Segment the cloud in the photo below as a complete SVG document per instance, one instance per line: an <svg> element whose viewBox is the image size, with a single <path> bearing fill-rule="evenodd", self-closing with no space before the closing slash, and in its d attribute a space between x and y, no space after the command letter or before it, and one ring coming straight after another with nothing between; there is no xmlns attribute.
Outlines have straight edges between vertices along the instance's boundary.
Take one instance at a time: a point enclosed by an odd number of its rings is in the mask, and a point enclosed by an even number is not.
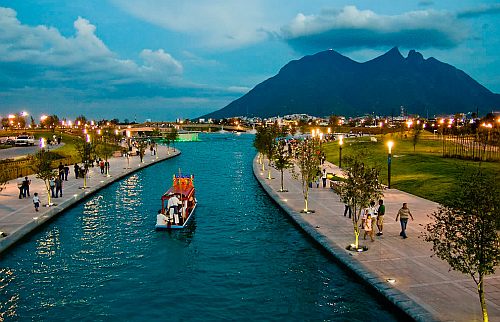
<svg viewBox="0 0 500 322"><path fill-rule="evenodd" d="M251 89L250 87L240 86L231 86L227 88L227 91L231 93L235 93L244 94L248 93Z"/></svg>
<svg viewBox="0 0 500 322"><path fill-rule="evenodd" d="M140 1L126 0L113 0L114 4L131 15L163 28L187 34L196 38L199 45L212 48L235 48L259 42L267 38L267 33L262 30L272 29L273 22L269 17L267 10L267 4L265 0L220 0L216 1L208 0L144 0Z"/></svg>
<svg viewBox="0 0 500 322"><path fill-rule="evenodd" d="M360 10L353 6L347 6L340 10L322 10L319 15L305 15L300 13L287 25L281 28L281 37L295 48L301 50L324 50L328 48L365 48L385 46L399 46L415 48L451 48L456 46L465 39L464 28L454 15L446 12L431 10L410 11L399 15L381 15L369 10Z"/></svg>
<svg viewBox="0 0 500 322"><path fill-rule="evenodd" d="M43 86L60 86L60 82L65 82L65 86L104 88L111 88L117 84L142 83L158 86L176 86L183 71L183 65L162 49L155 50L145 49L138 55L142 60L142 64L138 64L132 60L119 58L116 53L112 52L96 34L96 27L86 19L79 17L74 22L75 34L65 38L57 29L45 26L29 26L21 24L14 9L0 7L0 67L0 82L6 84L9 79L11 86L32 86L43 83Z"/></svg>
<svg viewBox="0 0 500 322"><path fill-rule="evenodd" d="M474 8L472 8L458 12L457 15L458 18L473 18L486 15L495 15L500 14L500 4L493 4L489 5L484 5Z"/></svg>
<svg viewBox="0 0 500 322"><path fill-rule="evenodd" d="M434 1L430 0L422 0L418 2L418 5L421 6L432 6L434 3Z"/></svg>

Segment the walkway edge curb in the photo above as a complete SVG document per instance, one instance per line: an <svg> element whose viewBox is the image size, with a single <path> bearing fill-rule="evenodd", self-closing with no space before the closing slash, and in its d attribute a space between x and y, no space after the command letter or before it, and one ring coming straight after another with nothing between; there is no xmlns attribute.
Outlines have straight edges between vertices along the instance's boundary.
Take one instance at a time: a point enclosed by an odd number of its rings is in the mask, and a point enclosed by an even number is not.
<svg viewBox="0 0 500 322"><path fill-rule="evenodd" d="M295 211L285 203L281 199L277 193L266 183L265 178L261 177L256 156L253 161L252 167L254 176L266 193L273 199L275 203L281 207L298 226L341 264L350 271L356 275L376 292L382 295L405 315L416 321L421 322L438 321L432 314L402 292L392 287L387 283L361 265L349 252L331 241L319 232L307 222L303 219L301 214Z"/></svg>
<svg viewBox="0 0 500 322"><path fill-rule="evenodd" d="M171 159L180 155L181 151L176 149L176 151L164 158L160 158L153 162L147 163L140 167L132 168L131 171L121 173L113 177L108 181L96 184L96 186L82 193L65 200L42 215L23 226L11 234L1 239L0 240L0 256L7 250L14 246L24 238L48 222L52 220L69 208L73 206L79 202L88 198L104 188L129 175L156 164Z"/></svg>

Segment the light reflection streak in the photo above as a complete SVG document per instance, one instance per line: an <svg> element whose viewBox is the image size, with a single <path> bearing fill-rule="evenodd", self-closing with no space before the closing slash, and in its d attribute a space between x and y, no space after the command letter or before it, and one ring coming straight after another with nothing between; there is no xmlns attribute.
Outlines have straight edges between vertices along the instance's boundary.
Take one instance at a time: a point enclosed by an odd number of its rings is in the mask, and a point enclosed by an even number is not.
<svg viewBox="0 0 500 322"><path fill-rule="evenodd" d="M20 298L19 293L9 294L9 288L15 290L15 288L9 286L14 284L16 276L13 270L9 268L0 268L0 321L4 321L8 318L13 318L17 315L16 312L18 306L18 302Z"/></svg>

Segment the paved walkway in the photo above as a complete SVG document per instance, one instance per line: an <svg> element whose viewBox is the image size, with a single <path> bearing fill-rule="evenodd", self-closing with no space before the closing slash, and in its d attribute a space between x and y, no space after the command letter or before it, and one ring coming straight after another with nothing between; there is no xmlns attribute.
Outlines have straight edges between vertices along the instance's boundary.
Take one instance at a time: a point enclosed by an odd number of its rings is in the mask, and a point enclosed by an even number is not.
<svg viewBox="0 0 500 322"><path fill-rule="evenodd" d="M285 172L285 188L290 192L283 193L277 192L280 188L280 176L278 171L272 169L273 180L267 180L267 161L265 173L255 158L254 163L254 174L267 192L302 228L331 253L343 264L353 271L417 321L482 321L482 315L475 284L469 276L453 271L449 271L449 264L435 257L431 257L431 245L420 237L424 230L425 223L431 222L427 215L437 209L438 204L398 190L390 189L384 192L386 211L383 237L375 236L375 242L361 239L359 244L368 246L369 250L362 253L355 253L345 250L346 246L354 242L354 235L351 220L343 216L344 206L330 188L311 188L309 198L309 208L315 210L315 214L301 214L300 210L305 207L300 182L291 178L289 173ZM490 321L500 321L500 273L486 277L486 292L487 304ZM404 240L399 236L400 224L395 221L396 214L403 202L407 202L415 220L408 223L407 233L409 238ZM327 162L327 172L340 173L339 168ZM396 279L395 283L389 284L386 279Z"/></svg>
<svg viewBox="0 0 500 322"><path fill-rule="evenodd" d="M47 195L44 183L34 175L28 176L31 180L30 191L31 197L23 199L19 199L19 190L16 182L22 179L10 180L5 189L0 194L0 230L7 234L7 237L0 237L0 254L6 249L14 244L25 236L48 220L59 214L69 207L82 199L106 186L123 177L142 168L163 160L179 155L180 151L171 149L167 152L167 147L159 146L157 156L151 156L148 150L144 158L144 162L140 163L139 156L131 156L128 161L126 157L110 158L110 177L101 174L99 167L90 168L87 181L87 189L82 189L83 184L83 178L76 179L71 165L68 180L63 182L63 197L53 198L51 201L57 205L50 207L40 207L40 212L35 212L32 200L33 195L36 191L39 193L41 204L43 205L47 204Z"/></svg>

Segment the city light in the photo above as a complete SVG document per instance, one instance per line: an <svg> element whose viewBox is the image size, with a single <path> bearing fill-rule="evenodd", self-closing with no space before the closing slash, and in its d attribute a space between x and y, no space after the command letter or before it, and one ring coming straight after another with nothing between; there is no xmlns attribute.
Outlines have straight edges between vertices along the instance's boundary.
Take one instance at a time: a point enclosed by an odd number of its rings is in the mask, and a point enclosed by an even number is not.
<svg viewBox="0 0 500 322"><path fill-rule="evenodd" d="M390 155L392 152L392 148L394 144L394 142L392 141L388 141L387 144L389 152Z"/></svg>

